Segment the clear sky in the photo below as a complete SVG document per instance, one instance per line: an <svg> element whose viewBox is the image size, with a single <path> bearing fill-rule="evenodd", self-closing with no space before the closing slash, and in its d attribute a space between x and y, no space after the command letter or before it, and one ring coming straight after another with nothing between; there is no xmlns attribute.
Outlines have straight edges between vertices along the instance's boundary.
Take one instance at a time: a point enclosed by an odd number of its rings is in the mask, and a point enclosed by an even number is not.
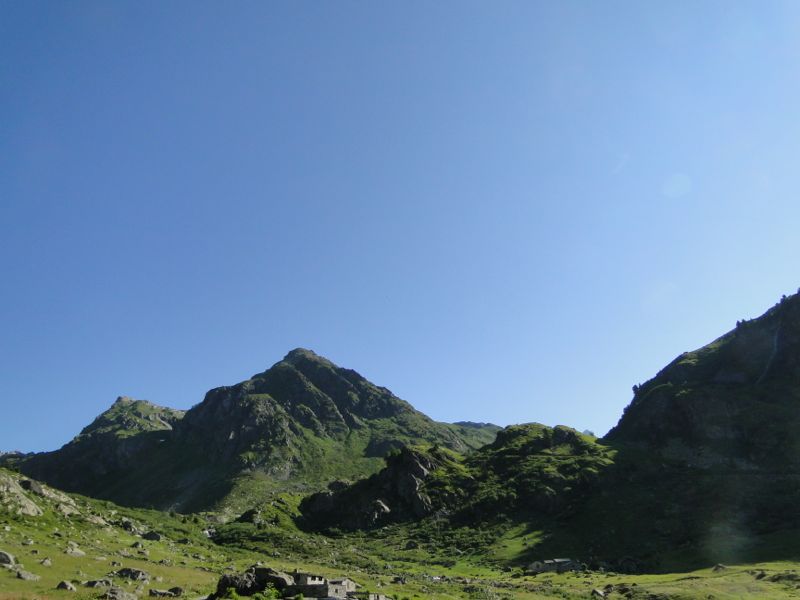
<svg viewBox="0 0 800 600"><path fill-rule="evenodd" d="M703 345L745 318L755 317L800 285L800 4L793 2L103 2L0 2L0 449L45 450L62 445L122 394L188 409L212 387L233 384L269 367L296 346L308 347L390 389L436 419L564 424L605 434L631 399L631 385L645 381L681 352Z"/></svg>

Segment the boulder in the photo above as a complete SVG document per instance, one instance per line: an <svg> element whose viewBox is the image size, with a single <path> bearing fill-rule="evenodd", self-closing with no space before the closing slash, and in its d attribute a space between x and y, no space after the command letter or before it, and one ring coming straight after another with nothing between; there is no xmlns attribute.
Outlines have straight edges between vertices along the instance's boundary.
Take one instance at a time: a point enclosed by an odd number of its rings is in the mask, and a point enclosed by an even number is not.
<svg viewBox="0 0 800 600"><path fill-rule="evenodd" d="M53 563L52 564L52 560L48 557L43 559L38 563L46 567L51 567Z"/></svg>
<svg viewBox="0 0 800 600"><path fill-rule="evenodd" d="M71 582L67 581L62 581L57 584L56 589L60 590L64 590L73 592L77 591L77 589Z"/></svg>
<svg viewBox="0 0 800 600"><path fill-rule="evenodd" d="M29 581L38 581L40 578L40 576L34 574L20 569L16 573L17 578L22 580Z"/></svg>
<svg viewBox="0 0 800 600"><path fill-rule="evenodd" d="M150 575L146 572L142 570L133 568L123 568L109 574L109 576L127 579L134 581L139 581L146 582L150 580Z"/></svg>
<svg viewBox="0 0 800 600"><path fill-rule="evenodd" d="M138 600L136 594L131 593L119 588L114 587L109 590L99 597L100 600Z"/></svg>
<svg viewBox="0 0 800 600"><path fill-rule="evenodd" d="M0 551L0 564L12 565L16 564L16 560L14 556L9 553L4 551Z"/></svg>
<svg viewBox="0 0 800 600"><path fill-rule="evenodd" d="M0 506L9 512L19 515L36 517L40 516L44 513L40 507L28 498L24 490L14 478L1 472L0 474Z"/></svg>
<svg viewBox="0 0 800 600"><path fill-rule="evenodd" d="M106 587L113 587L113 582L109 579L101 579L99 580L91 580L84 583L85 587L93 588Z"/></svg>
<svg viewBox="0 0 800 600"><path fill-rule="evenodd" d="M265 590L267 585L271 585L276 589L280 591L289 586L294 585L294 578L286 573L267 567L253 566L249 568L252 570L259 585L263 585Z"/></svg>
<svg viewBox="0 0 800 600"><path fill-rule="evenodd" d="M279 591L294 584L294 580L291 575L271 568L254 565L243 573L235 574L224 574L219 580L214 598L222 598L229 589L233 588L237 594L244 596L251 596L266 589L269 584Z"/></svg>
<svg viewBox="0 0 800 600"><path fill-rule="evenodd" d="M64 551L67 555L75 557L83 557L87 554L82 550L74 546L70 546Z"/></svg>
<svg viewBox="0 0 800 600"><path fill-rule="evenodd" d="M254 573L248 572L237 574L225 574L221 576L218 582L215 598L220 598L226 595L228 589L234 589L238 595L247 596L251 596L260 591L257 586Z"/></svg>
<svg viewBox="0 0 800 600"><path fill-rule="evenodd" d="M152 589L149 590L149 597L165 597L170 598L179 597L183 594L183 589L175 587L168 590Z"/></svg>
<svg viewBox="0 0 800 600"><path fill-rule="evenodd" d="M44 496L45 494L43 486L37 481L26 479L24 479L19 482L20 487L35 494L40 496Z"/></svg>
<svg viewBox="0 0 800 600"><path fill-rule="evenodd" d="M151 541L161 541L163 536L160 534L154 531L150 531L148 532L143 534L142 537L143 539Z"/></svg>

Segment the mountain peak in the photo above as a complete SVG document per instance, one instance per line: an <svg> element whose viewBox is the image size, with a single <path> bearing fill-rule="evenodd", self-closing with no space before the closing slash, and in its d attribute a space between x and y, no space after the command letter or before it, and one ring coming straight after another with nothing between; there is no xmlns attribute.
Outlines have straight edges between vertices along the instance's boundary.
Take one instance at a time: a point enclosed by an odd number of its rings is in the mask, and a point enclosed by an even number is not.
<svg viewBox="0 0 800 600"><path fill-rule="evenodd" d="M283 360L287 362L292 362L300 359L317 360L325 360L324 357L317 354L312 350L300 347L297 347L287 353Z"/></svg>

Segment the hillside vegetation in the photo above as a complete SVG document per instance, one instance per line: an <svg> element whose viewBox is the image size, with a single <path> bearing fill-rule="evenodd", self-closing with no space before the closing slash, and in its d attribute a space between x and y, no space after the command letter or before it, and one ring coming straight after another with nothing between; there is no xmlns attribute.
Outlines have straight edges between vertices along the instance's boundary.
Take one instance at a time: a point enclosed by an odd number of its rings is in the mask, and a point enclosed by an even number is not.
<svg viewBox="0 0 800 600"><path fill-rule="evenodd" d="M447 424L435 422L384 388L374 385L354 371L339 367L310 351L298 348L266 371L236 385L210 390L202 402L185 413L122 397L62 449L17 459L15 468L62 489L111 500L124 505L187 511L214 509L240 510L271 489L314 490L337 478L355 479L377 472L387 451L411 444L427 441L464 453L492 440L498 428L488 424Z"/></svg>

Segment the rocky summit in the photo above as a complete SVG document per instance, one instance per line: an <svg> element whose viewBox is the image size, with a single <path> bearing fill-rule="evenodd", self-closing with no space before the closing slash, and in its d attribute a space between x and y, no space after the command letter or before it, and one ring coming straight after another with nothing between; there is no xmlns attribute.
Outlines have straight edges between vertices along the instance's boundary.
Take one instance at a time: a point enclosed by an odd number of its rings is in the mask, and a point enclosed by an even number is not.
<svg viewBox="0 0 800 600"><path fill-rule="evenodd" d="M18 458L15 463L21 471L63 489L109 499L122 504L188 510L225 506L242 502L279 483L282 488L319 489L335 478L361 478L379 470L385 453L412 443L438 444L463 453L493 440L497 427L486 424L448 424L435 422L384 388L373 384L353 370L342 368L309 350L295 349L274 366L240 383L210 390L202 402L185 412L123 397L60 450Z"/></svg>

